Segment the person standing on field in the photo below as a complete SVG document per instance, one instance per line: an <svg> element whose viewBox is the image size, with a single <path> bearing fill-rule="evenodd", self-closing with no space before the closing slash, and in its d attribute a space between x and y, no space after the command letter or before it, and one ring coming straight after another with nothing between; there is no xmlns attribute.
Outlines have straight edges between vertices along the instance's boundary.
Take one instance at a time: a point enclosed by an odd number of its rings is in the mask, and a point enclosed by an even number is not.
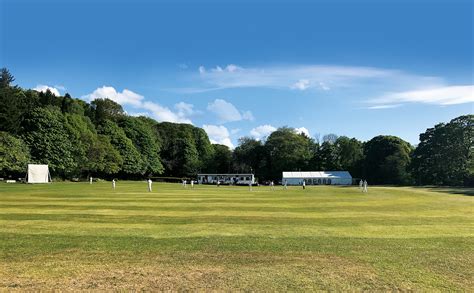
<svg viewBox="0 0 474 293"><path fill-rule="evenodd" d="M361 179L359 183L359 188L362 192L363 191L363 187L364 181Z"/></svg>
<svg viewBox="0 0 474 293"><path fill-rule="evenodd" d="M114 178L112 181L112 187L114 191L116 187L116 182Z"/></svg>
<svg viewBox="0 0 474 293"><path fill-rule="evenodd" d="M363 192L367 193L368 192L367 187L368 185L366 180L364 180L363 187Z"/></svg>
<svg viewBox="0 0 474 293"><path fill-rule="evenodd" d="M287 181L285 178L284 183L284 189L287 190L288 189L287 186Z"/></svg>
<svg viewBox="0 0 474 293"><path fill-rule="evenodd" d="M152 192L152 180L150 179L148 179L147 183L148 181L148 191L151 192Z"/></svg>
<svg viewBox="0 0 474 293"><path fill-rule="evenodd" d="M93 180L92 176L90 176L90 180L89 178L90 184L92 184Z"/></svg>
<svg viewBox="0 0 474 293"><path fill-rule="evenodd" d="M270 183L271 190L273 191L274 189L274 183L272 180Z"/></svg>
<svg viewBox="0 0 474 293"><path fill-rule="evenodd" d="M192 190L194 187L194 180L192 180L190 182Z"/></svg>
<svg viewBox="0 0 474 293"><path fill-rule="evenodd" d="M302 186L304 190L306 185L305 181L306 180L303 180L302 185Z"/></svg>

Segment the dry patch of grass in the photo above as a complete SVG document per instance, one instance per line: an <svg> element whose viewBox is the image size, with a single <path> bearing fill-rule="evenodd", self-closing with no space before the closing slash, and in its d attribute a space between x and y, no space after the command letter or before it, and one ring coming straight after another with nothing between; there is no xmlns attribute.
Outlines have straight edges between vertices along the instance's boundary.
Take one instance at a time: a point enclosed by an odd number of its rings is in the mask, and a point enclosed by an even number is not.
<svg viewBox="0 0 474 293"><path fill-rule="evenodd" d="M333 255L295 254L279 255L255 253L208 254L198 253L166 255L150 255L147 261L140 259L134 264L124 259L111 263L94 262L90 257L85 257L86 262L75 264L74 260L82 258L78 253L70 252L68 257L55 256L36 258L31 262L17 263L14 269L7 269L3 264L0 275L0 289L30 289L69 290L100 289L150 290L239 289L250 290L315 289L384 288L384 281L377 276L376 270L369 265L361 262Z"/></svg>

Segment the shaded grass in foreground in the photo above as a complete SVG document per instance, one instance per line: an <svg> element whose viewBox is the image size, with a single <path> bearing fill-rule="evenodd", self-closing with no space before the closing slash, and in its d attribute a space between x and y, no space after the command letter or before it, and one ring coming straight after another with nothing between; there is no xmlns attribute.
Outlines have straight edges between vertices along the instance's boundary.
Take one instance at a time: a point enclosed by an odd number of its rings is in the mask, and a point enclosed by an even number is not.
<svg viewBox="0 0 474 293"><path fill-rule="evenodd" d="M474 286L473 269L473 197L415 188L371 188L369 194L360 194L356 188L311 187L304 191L296 188L272 192L262 187L250 193L244 188L220 188L199 186L194 190L183 190L180 185L157 184L154 193L145 193L142 182L121 182L116 193L112 192L108 183L89 185L78 183L60 183L46 186L0 185L0 288L40 288L77 289L104 288L145 289L254 289L258 290L351 289L387 289L468 290Z"/></svg>

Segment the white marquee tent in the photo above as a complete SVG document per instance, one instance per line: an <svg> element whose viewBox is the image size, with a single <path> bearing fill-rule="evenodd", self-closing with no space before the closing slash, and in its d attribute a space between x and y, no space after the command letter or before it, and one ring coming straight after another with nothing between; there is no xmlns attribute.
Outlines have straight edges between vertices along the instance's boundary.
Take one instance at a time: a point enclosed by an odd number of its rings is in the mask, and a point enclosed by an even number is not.
<svg viewBox="0 0 474 293"><path fill-rule="evenodd" d="M296 171L294 172L284 172L282 177L283 183L286 181L288 185L301 185L304 180L307 185L352 185L352 177L348 171Z"/></svg>
<svg viewBox="0 0 474 293"><path fill-rule="evenodd" d="M32 164L28 164L28 167L26 181L28 183L47 183L51 182L51 177L49 171L48 165Z"/></svg>

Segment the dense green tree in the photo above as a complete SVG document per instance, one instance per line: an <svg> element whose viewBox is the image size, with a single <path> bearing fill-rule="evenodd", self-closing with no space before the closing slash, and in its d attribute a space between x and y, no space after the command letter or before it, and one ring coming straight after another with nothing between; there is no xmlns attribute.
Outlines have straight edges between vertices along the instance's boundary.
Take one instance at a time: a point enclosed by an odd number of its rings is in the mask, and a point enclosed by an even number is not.
<svg viewBox="0 0 474 293"><path fill-rule="evenodd" d="M265 175L266 154L266 150L262 141L253 138L247 137L243 137L239 139L239 145L235 149L233 153L234 168L237 172L246 173L254 172L256 175L261 176Z"/></svg>
<svg viewBox="0 0 474 293"><path fill-rule="evenodd" d="M358 178L362 177L362 166L364 157L363 152L363 143L354 138L349 138L345 136L342 136L337 138L335 142L336 156L338 162L338 166L339 170L346 170L350 172L353 177Z"/></svg>
<svg viewBox="0 0 474 293"><path fill-rule="evenodd" d="M420 142L413 154L412 167L414 178L417 184L454 185L474 185L474 115L466 115L455 118L446 124L443 123L435 125L435 127L427 129L424 133L420 134Z"/></svg>
<svg viewBox="0 0 474 293"><path fill-rule="evenodd" d="M60 108L61 108L62 104L62 97L58 97L53 94L50 90L50 89L45 90L47 91L39 91L38 93L40 104L42 107L53 106Z"/></svg>
<svg viewBox="0 0 474 293"><path fill-rule="evenodd" d="M11 135L11 134L4 132L0 132L0 176L24 174L26 170L27 165L30 159L30 155L28 147L24 141Z"/></svg>
<svg viewBox="0 0 474 293"><path fill-rule="evenodd" d="M0 131L5 131L17 135L21 133L24 129L22 129L23 121L26 117L26 114L30 112L39 105L39 101L38 92L31 90L25 91L16 87L8 87L4 88L0 88Z"/></svg>
<svg viewBox="0 0 474 293"><path fill-rule="evenodd" d="M109 138L111 143L118 151L124 163L121 166L121 173L126 176L130 176L145 175L147 167L143 161L141 156L139 152L136 148L131 139L127 137L123 129L119 127L116 123L110 120L103 120L101 124L99 125L98 130L99 134L105 135Z"/></svg>
<svg viewBox="0 0 474 293"><path fill-rule="evenodd" d="M67 131L64 126L66 122L65 118L58 108L54 107L37 108L30 112L27 117L23 122L23 126L25 130L23 134L23 138L29 147L31 151L32 160L37 163L49 164L51 170L54 175L64 176L73 172L77 167L72 153L73 147Z"/></svg>
<svg viewBox="0 0 474 293"><path fill-rule="evenodd" d="M145 172L149 175L163 173L164 168L160 160L160 146L156 138L153 133L153 129L149 127L145 121L137 117L123 116L119 121L119 125L124 131L127 137L130 138L139 152L145 165Z"/></svg>
<svg viewBox="0 0 474 293"><path fill-rule="evenodd" d="M377 136L364 144L364 153L365 159L364 166L365 176L369 182L369 184L407 184L411 183L411 178L408 172L408 167L410 163L410 157L412 150L411 144L395 136Z"/></svg>
<svg viewBox="0 0 474 293"><path fill-rule="evenodd" d="M213 144L212 146L214 150L210 165L210 169L215 173L228 173L232 172L232 151L227 146L219 144Z"/></svg>
<svg viewBox="0 0 474 293"><path fill-rule="evenodd" d="M112 100L106 98L104 99L97 99L91 102L86 112L86 113L97 126L106 120L116 121L124 115L126 115L121 105L117 103Z"/></svg>
<svg viewBox="0 0 474 293"><path fill-rule="evenodd" d="M11 74L7 68L1 68L0 71L0 88L6 88L11 86L11 84L15 79L12 74Z"/></svg>
<svg viewBox="0 0 474 293"><path fill-rule="evenodd" d="M98 135L97 140L94 140L93 143L89 149L87 155L88 159L88 164L87 168L91 174L108 175L118 174L120 171L123 164L123 160L118 150L113 147L108 136L102 135Z"/></svg>
<svg viewBox="0 0 474 293"><path fill-rule="evenodd" d="M298 134L293 128L283 127L270 134L265 144L266 151L268 155L268 160L269 160L267 177L270 179L277 179L281 178L282 172L287 171L304 170L308 168L307 162L312 158L312 140L303 134Z"/></svg>
<svg viewBox="0 0 474 293"><path fill-rule="evenodd" d="M318 157L319 161L320 170L329 171L342 170L342 168L338 151L335 141L325 140L321 145L316 156Z"/></svg>
<svg viewBox="0 0 474 293"><path fill-rule="evenodd" d="M196 131L196 127L188 124L180 124L165 122L156 125L156 128L162 140L161 158L167 175L174 176L190 176L203 171L208 163L213 151L207 136L204 131Z"/></svg>
<svg viewBox="0 0 474 293"><path fill-rule="evenodd" d="M211 143L206 132L202 128L194 127L193 130L193 135L199 160L198 171L202 172L202 171L206 170L210 160L213 158L215 149Z"/></svg>

